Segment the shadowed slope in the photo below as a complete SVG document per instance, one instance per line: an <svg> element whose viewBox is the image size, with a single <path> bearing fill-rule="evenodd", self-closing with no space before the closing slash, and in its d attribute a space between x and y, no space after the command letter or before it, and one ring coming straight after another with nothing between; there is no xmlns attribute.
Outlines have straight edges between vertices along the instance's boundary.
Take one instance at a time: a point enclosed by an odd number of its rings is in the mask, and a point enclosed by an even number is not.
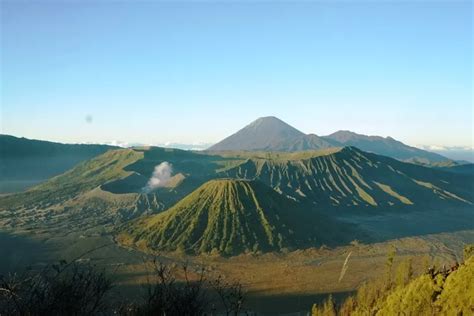
<svg viewBox="0 0 474 316"><path fill-rule="evenodd" d="M5 192L10 192L21 191L33 184L40 182L66 171L75 165L85 160L90 159L116 147L104 145L84 144L66 144L22 138L0 134L0 193Z"/></svg>
<svg viewBox="0 0 474 316"><path fill-rule="evenodd" d="M123 243L136 245L157 250L173 251L177 250L195 253L222 253L230 255L251 251L267 251L314 246L323 242L348 242L349 238L343 237L345 233L350 232L347 225L337 227L338 232L330 229L336 227L335 223L314 212L302 210L298 204L280 195L270 188L259 182L227 179L220 179L207 182L167 211L150 217L142 218L125 227L124 232L118 237Z"/></svg>

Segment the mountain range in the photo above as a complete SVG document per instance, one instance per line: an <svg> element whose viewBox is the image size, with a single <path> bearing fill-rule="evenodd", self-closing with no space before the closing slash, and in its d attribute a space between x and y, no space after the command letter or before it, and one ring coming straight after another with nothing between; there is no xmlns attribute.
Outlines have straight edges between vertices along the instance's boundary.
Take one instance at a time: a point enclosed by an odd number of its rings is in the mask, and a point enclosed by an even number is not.
<svg viewBox="0 0 474 316"><path fill-rule="evenodd" d="M449 167L429 167L403 161L413 159L437 159L428 152L420 152L390 138L362 136L349 132L340 132L324 137L304 134L276 118L271 117L260 119L206 151L192 151L155 147L114 148L89 145L63 145L21 140L21 145L15 145L15 139L9 139L2 151L8 159L31 157L67 157L77 152L78 165L23 192L0 196L0 225L5 228L44 229L51 231L86 231L99 227L104 234L113 234L118 243L151 251L175 251L196 254L209 254L236 255L249 252L282 251L327 245L345 244L352 240L373 240L384 236L369 227L361 227L355 218L373 218L388 217L398 221L406 214L422 219L438 212L459 212L471 219L474 200L474 176L470 165ZM373 153L386 150L394 157ZM429 227L422 227L420 231L429 232ZM364 146L372 152L361 150ZM345 146L354 143L359 146Z"/></svg>
<svg viewBox="0 0 474 316"><path fill-rule="evenodd" d="M210 151L276 151L287 152L311 150L316 150L334 147L353 146L365 151L387 156L401 160L406 161L426 163L453 163L451 160L441 155L406 145L390 137L370 136L363 135L348 131L339 131L329 135L320 137L314 134L306 134L289 125L276 117L269 116L260 118L251 123L240 130L207 149Z"/></svg>
<svg viewBox="0 0 474 316"><path fill-rule="evenodd" d="M207 152L244 151L289 152L307 151L349 146L353 146L365 151L391 157L403 161L455 171L449 167L459 166L466 163L457 162L435 153L406 145L390 137L370 136L362 135L347 131L339 131L327 136L318 136L314 134L305 134L277 118L269 116L260 118L218 143L208 148ZM80 162L93 158L111 149L117 149L117 146L89 144L66 144L15 137L10 135L0 135L0 193L18 192L66 171ZM469 166L455 169L468 171L473 168ZM197 145L187 145L182 149L193 149ZM165 147L179 146L179 144L169 144Z"/></svg>
<svg viewBox="0 0 474 316"><path fill-rule="evenodd" d="M402 162L391 158L365 152L354 147L334 148L324 150L287 153L234 152L222 154L195 152L164 148L148 147L128 149L114 149L92 159L81 163L72 169L24 192L0 197L0 223L3 227L44 228L51 230L85 231L98 226L109 232L115 231L121 243L163 251L183 250L195 254L211 252L232 255L250 251L278 251L286 249L297 249L320 245L337 245L353 239L370 239L371 232L340 221L337 217L347 215L376 216L417 211L429 212L434 209L470 209L474 200L474 176L462 173L449 172ZM164 185L150 190L145 190L156 167L166 162L173 168ZM252 235L250 231L266 233L259 237Z"/></svg>

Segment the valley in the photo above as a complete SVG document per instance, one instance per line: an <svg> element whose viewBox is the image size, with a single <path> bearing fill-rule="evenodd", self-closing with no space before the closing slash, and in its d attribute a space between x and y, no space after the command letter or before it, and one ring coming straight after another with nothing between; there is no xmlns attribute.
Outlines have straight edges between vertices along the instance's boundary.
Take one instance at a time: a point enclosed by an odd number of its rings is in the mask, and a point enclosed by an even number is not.
<svg viewBox="0 0 474 316"><path fill-rule="evenodd" d="M472 1L315 1L244 0L234 1L140 1L0 0L0 316L474 316L474 154Z"/></svg>
<svg viewBox="0 0 474 316"><path fill-rule="evenodd" d="M248 293L246 308L257 311L265 315L272 315L310 310L312 304L321 301L327 297L327 293L333 293L336 299L345 297L354 290L363 282L384 273L388 253L395 247L396 251L396 262L400 262L406 258L412 258L418 274L428 264L449 265L460 258L463 244L474 243L474 230L454 232L396 239L380 243L362 244L362 243L332 248L316 248L285 253L271 253L256 255L251 254L229 257L203 255L197 256L157 253L161 261L179 264L183 262L189 262L197 269L201 266L207 267L213 275L223 275L228 280L240 280ZM143 285L146 281L149 272L145 261L155 256L119 246L106 236L85 236L78 233L53 233L37 231L19 232L11 232L0 234L0 253L2 257L1 272L22 271L30 266L40 270L44 265L54 263L60 258L68 261L79 258L83 261L91 263L110 271L117 284L118 297L123 297L141 299L145 293ZM349 252L351 253L348 270L342 281L338 281L343 263Z"/></svg>
<svg viewBox="0 0 474 316"><path fill-rule="evenodd" d="M431 265L451 265L462 260L463 245L474 243L474 178L469 168L427 167L364 151L352 146L333 147L300 151L233 150L196 152L148 146L111 150L79 163L64 173L49 179L23 192L0 195L0 257L5 258L0 266L1 272L21 271L28 268L37 269L61 260L91 263L110 272L117 283L118 296L140 299L149 274L147 262L155 258L175 266L188 262L194 271L203 266L210 275L240 282L248 294L246 308L268 315L306 311L332 293L337 300L342 300L364 283L384 273L388 253L395 252L396 263L410 257L418 274ZM340 271L347 263L349 267L341 280Z"/></svg>

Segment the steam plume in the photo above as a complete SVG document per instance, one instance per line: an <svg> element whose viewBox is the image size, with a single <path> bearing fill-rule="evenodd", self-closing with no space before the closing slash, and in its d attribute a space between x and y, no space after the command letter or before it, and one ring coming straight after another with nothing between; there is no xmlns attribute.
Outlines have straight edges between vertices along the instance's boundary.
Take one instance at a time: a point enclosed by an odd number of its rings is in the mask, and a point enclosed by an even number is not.
<svg viewBox="0 0 474 316"><path fill-rule="evenodd" d="M165 161L160 164L155 166L154 170L151 177L146 185L143 190L145 192L150 192L155 189L158 188L166 186L171 178L172 170L172 165L169 163Z"/></svg>

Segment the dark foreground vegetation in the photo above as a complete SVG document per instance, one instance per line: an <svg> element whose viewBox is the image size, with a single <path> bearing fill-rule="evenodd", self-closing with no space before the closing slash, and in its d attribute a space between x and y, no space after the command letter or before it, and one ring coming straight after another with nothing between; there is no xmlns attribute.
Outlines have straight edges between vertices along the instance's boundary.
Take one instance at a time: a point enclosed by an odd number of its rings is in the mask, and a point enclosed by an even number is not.
<svg viewBox="0 0 474 316"><path fill-rule="evenodd" d="M38 271L30 270L21 275L15 274L0 277L0 315L124 315L128 316L143 315L190 315L255 315L245 309L245 291L240 283L227 281L221 276L214 276L204 267L194 267L187 265L165 264L156 260L147 263L150 268L144 297L137 301L131 301L117 294L113 289L115 285L110 276L104 271L88 263L81 263L76 260L70 263L63 261ZM463 263L440 267L430 266L428 261L422 274L415 276L410 258L394 266L395 251L388 254L385 274L360 286L356 293L337 304L330 295L323 303L312 307L312 316L363 315L474 315L474 245L465 246ZM342 280L349 264L349 255L340 273Z"/></svg>
<svg viewBox="0 0 474 316"><path fill-rule="evenodd" d="M69 263L62 261L57 264L49 266L40 271L28 271L21 275L15 274L0 277L0 315L23 315L27 316L40 315L48 316L61 315L165 315L169 316L196 315L237 315L244 311L245 294L240 283L225 281L222 276L211 277L205 268L196 269L184 264L180 267L165 264L156 260L146 263L152 268L149 274L146 289L146 293L142 300L131 302L125 298L115 295L114 284L111 277L102 270L87 263L73 262ZM180 282L176 277L180 275Z"/></svg>
<svg viewBox="0 0 474 316"><path fill-rule="evenodd" d="M350 296L341 304L336 304L331 295L320 305L312 305L312 316L387 315L474 315L474 245L469 245L464 247L464 264L455 264L450 267L424 267L426 272L416 277L414 276L412 267L409 259L399 264L396 269L393 269L394 253L389 254L387 261L387 271L386 275L364 284L359 288L354 296Z"/></svg>

